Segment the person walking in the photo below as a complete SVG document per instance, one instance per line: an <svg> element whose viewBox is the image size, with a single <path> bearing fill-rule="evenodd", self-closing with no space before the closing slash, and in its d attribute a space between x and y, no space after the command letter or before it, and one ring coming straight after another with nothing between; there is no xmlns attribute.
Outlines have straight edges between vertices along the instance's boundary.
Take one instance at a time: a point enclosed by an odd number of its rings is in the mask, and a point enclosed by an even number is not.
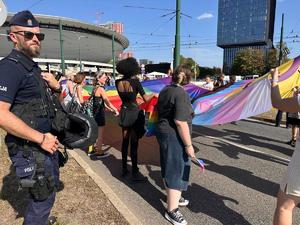
<svg viewBox="0 0 300 225"><path fill-rule="evenodd" d="M158 116L158 120L156 126L156 135L160 148L161 173L166 187L167 197L167 208L165 212L165 218L173 224L178 225L186 225L187 222L177 207L180 205L187 205L188 201L181 197L181 192L187 190L189 179L191 158L195 158L195 155L191 137L192 129L192 119L194 114L189 96L182 86L189 84L193 74L187 66L181 65L174 72L172 76L172 83L164 88L159 94L157 106Z"/></svg>
<svg viewBox="0 0 300 225"><path fill-rule="evenodd" d="M14 47L9 55L0 61L0 127L8 133L5 139L10 158L14 167L20 183L20 187L29 188L30 198L27 204L27 208L24 218L24 225L46 225L55 200L55 190L59 184L59 167L57 149L59 143L57 139L51 132L51 126L53 119L49 116L54 103L50 101L49 88L56 92L61 92L60 86L51 73L41 73L41 70L32 58L39 56L41 49L41 43L46 36L40 32L39 23L29 10L16 13L10 20L9 25L9 37L12 42Z"/></svg>
<svg viewBox="0 0 300 225"><path fill-rule="evenodd" d="M116 68L119 74L124 76L120 79L116 80L116 87L119 95L121 99L122 103L120 114L120 125L122 128L122 176L124 177L128 175L127 162L127 158L129 143L130 141L130 153L132 164L132 180L137 182L141 181L145 181L147 178L140 174L137 164L138 156L138 143L140 138L144 135L145 131L145 119L141 113L136 99L138 93L146 103L148 101L155 95L147 95L144 90L136 75L139 74L140 69L138 64L135 58L128 58L118 62Z"/></svg>
<svg viewBox="0 0 300 225"><path fill-rule="evenodd" d="M111 111L117 116L120 115L118 111L109 100L106 94L105 89L105 85L107 80L107 76L105 73L99 72L96 74L96 78L95 87L92 94L93 96L93 112L94 118L98 126L98 137L95 149L95 154L92 154L91 157L93 159L97 159L104 158L110 155L108 151L103 152L102 148L103 140L103 135L105 123L105 108L109 109Z"/></svg>
<svg viewBox="0 0 300 225"><path fill-rule="evenodd" d="M299 177L300 169L300 149L296 148L289 163L287 171L282 180L280 184L280 189L277 196L277 203L273 223L275 225L292 225L292 217L294 208L300 203L300 175ZM278 68L271 70L272 80L271 95L272 105L279 110L291 113L296 113L300 112L300 96L295 96L291 98L281 98L280 92L278 87L279 75Z"/></svg>

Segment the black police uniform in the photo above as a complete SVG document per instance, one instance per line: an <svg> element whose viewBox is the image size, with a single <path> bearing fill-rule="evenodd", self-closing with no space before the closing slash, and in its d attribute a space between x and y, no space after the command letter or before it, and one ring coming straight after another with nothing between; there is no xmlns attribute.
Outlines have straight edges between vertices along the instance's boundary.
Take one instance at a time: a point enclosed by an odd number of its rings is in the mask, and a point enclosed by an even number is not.
<svg viewBox="0 0 300 225"><path fill-rule="evenodd" d="M11 104L11 111L20 118L28 125L42 133L51 132L51 119L45 103L44 105L45 89L42 89L41 85L45 85L41 75L41 71L37 64L30 58L14 48L9 55L0 61L0 101L6 102ZM52 207L55 200L55 188L59 183L59 166L57 153L52 155L41 149L38 145L16 137L8 133L5 139L9 154L17 175L23 183L24 187L32 185L32 182L39 181L41 185L48 184L44 186L48 192L44 195L37 193L35 188L29 188L31 195L24 221L24 225L41 225L46 224ZM37 27L38 23L29 11L24 11L15 15L10 21L11 25L16 25L30 27ZM26 120L27 116L31 120Z"/></svg>

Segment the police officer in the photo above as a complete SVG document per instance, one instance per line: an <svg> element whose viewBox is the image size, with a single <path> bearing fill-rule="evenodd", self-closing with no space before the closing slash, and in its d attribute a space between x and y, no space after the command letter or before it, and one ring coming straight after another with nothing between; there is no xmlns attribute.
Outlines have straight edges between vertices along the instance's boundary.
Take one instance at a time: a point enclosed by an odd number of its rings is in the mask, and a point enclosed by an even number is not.
<svg viewBox="0 0 300 225"><path fill-rule="evenodd" d="M44 39L45 35L40 32L39 23L29 11L23 11L14 15L10 21L10 31L9 35L10 39L13 43L14 47L10 54L0 61L0 127L4 129L8 133L5 140L11 160L16 170L16 174L20 179L20 183L21 187L28 187L31 196L24 219L24 225L42 225L46 224L52 207L55 200L55 186L58 185L59 177L57 149L59 143L56 137L50 133L52 119L50 111L49 97L47 93L48 88L56 91L60 89L59 83L55 79L53 75L49 73L42 73L37 64L31 59L40 55L41 43Z"/></svg>

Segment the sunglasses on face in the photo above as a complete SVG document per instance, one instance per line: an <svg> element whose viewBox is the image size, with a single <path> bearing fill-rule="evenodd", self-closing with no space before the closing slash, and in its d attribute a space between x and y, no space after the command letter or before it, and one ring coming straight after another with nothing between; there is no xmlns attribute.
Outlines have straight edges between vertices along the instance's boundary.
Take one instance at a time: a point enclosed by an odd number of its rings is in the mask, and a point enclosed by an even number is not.
<svg viewBox="0 0 300 225"><path fill-rule="evenodd" d="M23 36L27 39L31 40L31 38L32 40L35 35L39 41L43 41L45 37L45 34L43 33L34 33L30 31L16 31L18 32L13 32L13 33L22 35Z"/></svg>

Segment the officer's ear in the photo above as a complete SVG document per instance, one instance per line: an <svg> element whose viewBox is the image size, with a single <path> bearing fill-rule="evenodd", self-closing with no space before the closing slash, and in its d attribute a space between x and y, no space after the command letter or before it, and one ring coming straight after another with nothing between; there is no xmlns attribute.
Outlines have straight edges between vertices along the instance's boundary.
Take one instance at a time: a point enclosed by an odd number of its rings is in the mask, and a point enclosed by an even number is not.
<svg viewBox="0 0 300 225"><path fill-rule="evenodd" d="M16 39L16 34L15 34L10 31L8 35L8 38L10 42L11 40L14 44L18 42L17 37Z"/></svg>

